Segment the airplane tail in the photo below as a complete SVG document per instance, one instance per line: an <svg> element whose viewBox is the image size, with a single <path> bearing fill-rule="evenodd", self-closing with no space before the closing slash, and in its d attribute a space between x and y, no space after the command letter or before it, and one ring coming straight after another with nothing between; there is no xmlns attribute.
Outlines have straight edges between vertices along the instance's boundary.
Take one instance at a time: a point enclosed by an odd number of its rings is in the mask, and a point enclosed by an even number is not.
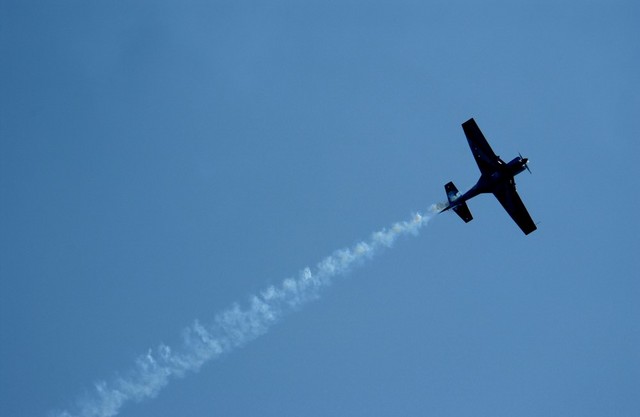
<svg viewBox="0 0 640 417"><path fill-rule="evenodd" d="M451 208L466 224L473 219L473 218L467 205L466 202L456 203L454 202L461 196L456 186L452 183L454 182L450 182L445 185L445 189L449 205L441 211L445 211Z"/></svg>

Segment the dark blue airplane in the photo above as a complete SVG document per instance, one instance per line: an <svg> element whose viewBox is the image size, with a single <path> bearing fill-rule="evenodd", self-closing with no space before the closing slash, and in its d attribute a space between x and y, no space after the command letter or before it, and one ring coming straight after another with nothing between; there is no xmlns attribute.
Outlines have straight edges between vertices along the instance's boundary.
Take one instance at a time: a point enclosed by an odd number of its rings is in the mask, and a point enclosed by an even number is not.
<svg viewBox="0 0 640 417"><path fill-rule="evenodd" d="M530 171L528 167L528 160L520 155L507 163L501 160L493 151L473 118L472 118L462 124L463 129L474 157L481 173L480 179L470 190L461 195L452 181L446 184L445 189L449 203L441 212L451 209L467 223L473 219L468 207L466 201L482 193L492 193L527 236L537 228L516 190L514 176L526 170Z"/></svg>

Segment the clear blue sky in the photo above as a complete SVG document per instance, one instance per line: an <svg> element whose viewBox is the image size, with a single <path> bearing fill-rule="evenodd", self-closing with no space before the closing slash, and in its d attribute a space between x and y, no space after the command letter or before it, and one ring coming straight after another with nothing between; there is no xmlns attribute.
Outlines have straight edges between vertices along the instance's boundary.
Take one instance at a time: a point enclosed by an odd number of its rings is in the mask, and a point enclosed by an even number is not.
<svg viewBox="0 0 640 417"><path fill-rule="evenodd" d="M155 398L122 406L122 417L171 416L640 416L639 200L640 8L638 1L431 2L427 1L0 1L0 416L47 416L56 410L76 411L75 402L93 392L95 381L111 380L133 368L135 359L162 343L179 347L181 331L196 319L209 324L218 313L320 261L324 257L445 198L443 185L451 180L465 190L479 175L459 124L474 116L497 153L507 160L522 152L534 173L517 176L518 190L540 229L526 238L491 196L480 196L468 203L475 219L468 225L449 212L435 217L418 237L408 237L331 286L320 299L287 316L258 339L167 385Z"/></svg>

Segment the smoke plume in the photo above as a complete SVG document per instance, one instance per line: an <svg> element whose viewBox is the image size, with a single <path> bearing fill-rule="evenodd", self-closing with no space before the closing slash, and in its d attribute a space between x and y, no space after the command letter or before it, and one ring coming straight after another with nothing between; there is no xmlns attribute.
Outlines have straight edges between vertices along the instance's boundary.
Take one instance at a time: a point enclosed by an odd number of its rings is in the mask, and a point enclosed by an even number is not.
<svg viewBox="0 0 640 417"><path fill-rule="evenodd" d="M73 410L52 413L56 417L109 417L117 415L125 404L155 397L172 378L184 376L191 372L197 372L204 364L236 349L265 333L286 314L317 298L322 290L330 285L332 278L343 275L376 255L380 250L391 247L399 236L411 234L416 236L420 229L427 224L432 215L414 214L410 220L396 223L372 234L369 240L360 242L347 249L338 250L318 263L314 268L305 267L296 278L287 278L278 286L270 286L259 293L251 296L245 305L236 304L216 315L212 323L204 324L197 321L183 330L183 342L181 347L175 350L163 343L137 358L131 369L108 381L98 381L89 395L78 401ZM429 210L432 214L438 211L433 205Z"/></svg>

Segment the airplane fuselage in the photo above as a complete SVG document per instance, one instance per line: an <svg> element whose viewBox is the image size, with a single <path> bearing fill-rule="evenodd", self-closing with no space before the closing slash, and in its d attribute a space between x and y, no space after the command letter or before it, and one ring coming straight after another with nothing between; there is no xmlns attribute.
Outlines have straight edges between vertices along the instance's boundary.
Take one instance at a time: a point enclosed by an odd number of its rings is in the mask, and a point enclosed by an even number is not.
<svg viewBox="0 0 640 417"><path fill-rule="evenodd" d="M523 158L519 156L507 163L500 160L499 168L491 172L483 173L475 185L465 193L455 199L449 206L452 207L461 204L474 197L480 194L487 193L492 193L499 188L505 183L513 182L515 176L524 171L528 162L528 158Z"/></svg>

